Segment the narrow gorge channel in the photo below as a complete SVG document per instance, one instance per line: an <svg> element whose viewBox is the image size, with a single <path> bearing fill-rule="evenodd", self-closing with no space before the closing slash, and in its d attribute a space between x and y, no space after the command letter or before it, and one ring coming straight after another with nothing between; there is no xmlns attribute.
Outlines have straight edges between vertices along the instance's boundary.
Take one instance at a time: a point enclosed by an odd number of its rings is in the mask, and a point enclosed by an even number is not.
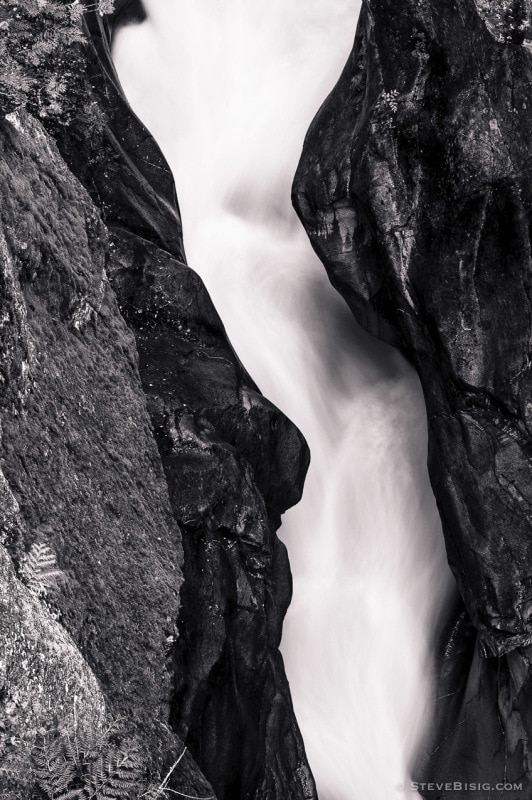
<svg viewBox="0 0 532 800"><path fill-rule="evenodd" d="M280 535L288 549L294 581L294 597L285 622L282 649L296 713L321 800L393 800L397 784L408 780L416 748L421 740L431 691L431 655L439 613L451 586L438 513L428 479L426 413L418 378L401 355L359 329L341 296L332 288L290 204L290 188L307 128L319 106L337 80L352 45L359 4L353 0L268 0L146 0L148 20L120 30L114 45L114 58L127 98L160 145L173 170L181 209L188 262L205 282L236 351L263 393L301 429L313 455L302 501L285 515Z"/></svg>

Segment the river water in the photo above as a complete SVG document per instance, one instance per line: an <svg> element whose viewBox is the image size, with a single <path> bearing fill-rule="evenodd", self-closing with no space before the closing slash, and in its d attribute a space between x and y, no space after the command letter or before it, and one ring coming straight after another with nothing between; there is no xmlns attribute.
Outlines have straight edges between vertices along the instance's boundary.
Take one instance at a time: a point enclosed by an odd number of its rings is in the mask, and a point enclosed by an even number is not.
<svg viewBox="0 0 532 800"><path fill-rule="evenodd" d="M286 620L282 648L296 711L321 800L391 800L410 795L397 793L397 784L408 782L410 762L422 734L431 688L430 651L435 620L450 585L438 515L426 471L427 432L424 406L418 379L399 354L365 334L352 319L342 299L333 291L290 206L290 187L308 124L340 73L352 45L359 8L358 0L145 0L150 19L118 34L114 57L126 94L161 146L173 170L182 212L188 262L204 279L239 356L265 394L301 428L311 448L312 462L302 502L285 516L280 535L288 547L294 576L294 599Z"/></svg>

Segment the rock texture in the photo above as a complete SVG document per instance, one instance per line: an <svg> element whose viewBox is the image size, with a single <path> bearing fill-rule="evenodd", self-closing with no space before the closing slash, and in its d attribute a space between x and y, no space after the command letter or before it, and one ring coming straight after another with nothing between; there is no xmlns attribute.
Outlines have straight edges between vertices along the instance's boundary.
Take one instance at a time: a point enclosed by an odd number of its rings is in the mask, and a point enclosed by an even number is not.
<svg viewBox="0 0 532 800"><path fill-rule="evenodd" d="M32 774L32 750L38 733L46 728L55 714L66 728L74 729L78 726L95 731L103 729L106 718L105 701L99 685L93 673L65 629L37 597L16 577L12 562L5 548L0 547L0 786L3 800L18 800L31 796L34 785Z"/></svg>
<svg viewBox="0 0 532 800"><path fill-rule="evenodd" d="M172 721L220 798L314 798L315 790L292 707L279 647L283 621L291 596L291 576L285 548L276 535L282 512L299 500L309 460L307 445L295 427L262 396L234 353L218 315L199 277L186 265L179 223L179 214L172 180L161 182L159 171L148 176L150 186L165 193L154 232L145 233L130 221L127 231L114 211L105 217L112 234L111 280L125 318L135 335L140 358L140 370L156 439L167 479L173 512L183 534L185 578L175 654L175 688ZM108 161L126 186L132 151L131 145ZM118 103L124 103L114 78L105 91L118 93L109 130L123 129L125 115ZM108 58L107 39L93 26L91 30L100 65ZM128 109L130 138L146 141L146 132ZM148 158L170 173L159 151ZM177 238L165 240L157 233L167 225ZM139 189L126 202L139 202ZM148 136L149 149L157 148Z"/></svg>
<svg viewBox="0 0 532 800"><path fill-rule="evenodd" d="M300 437L288 421L259 394L233 354L218 317L199 278L181 262L133 234L116 233L110 275L125 316L136 335L142 375L150 413L169 486L172 508L183 534L185 579L175 655L175 693L172 721L221 798L314 797L312 783L293 716L287 682L278 649L283 619L291 597L291 579L285 549L274 534L283 507L299 498L293 477L304 475L308 459Z"/></svg>
<svg viewBox="0 0 532 800"><path fill-rule="evenodd" d="M310 455L301 434L259 391L235 355L203 283L185 262L178 206L172 176L154 140L128 107L109 56L111 31L140 14L139 3L118 2L115 16L108 21L88 2L85 17L91 76L106 123L90 137L74 125L61 133L51 128L61 155L41 126L24 113L0 123L0 233L1 323L0 390L3 466L9 498L7 522L18 508L21 524L10 533L9 550L20 573L32 545L45 544L53 552L62 575L52 608L84 658L79 682L98 681L109 715L123 717L129 734L142 742L154 771L167 769L188 746L169 787L188 796L236 800L316 798L278 649L284 616L292 593L287 553L275 534L283 511L299 499Z"/></svg>
<svg viewBox="0 0 532 800"><path fill-rule="evenodd" d="M449 561L466 607L453 619L441 657L441 681L434 738L420 774L427 782L523 783L510 797L529 797L532 790L531 719L532 568L531 307L532 136L530 3L519 0L422 0L365 0L353 50L340 80L312 123L294 183L294 204L335 287L343 294L360 323L375 335L400 347L419 372L426 400L429 429L429 472L444 525ZM469 798L471 791L433 789L425 797Z"/></svg>
<svg viewBox="0 0 532 800"><path fill-rule="evenodd" d="M51 609L44 608L34 624L37 650L31 657L41 660L58 692L41 711L41 728L54 722L62 726L73 696L99 708L100 689L93 688L96 675L110 718L122 717L128 736L140 738L154 769L163 768L182 751L182 744L167 727L171 693L171 665L166 639L173 634L182 574L182 552L179 532L171 512L166 482L151 428L139 375L135 341L121 316L105 270L109 250L108 235L89 196L67 168L44 129L24 112L0 122L0 189L3 200L0 216L0 251L2 347L0 369L1 462L4 476L2 515L4 542L21 574L25 556L35 544L45 545L55 555L61 575ZM19 630L28 627L29 601L8 571L5 578L18 594L7 588L3 599L9 615L3 620L5 669L4 714L27 711L14 697L19 681L32 679L33 659L14 685L9 663L19 652ZM201 775L192 785L204 789L207 785ZM72 654L67 632L81 652ZM183 781L188 771L199 773L183 761ZM47 644L43 639L47 630L53 637ZM9 713L9 697L16 707Z"/></svg>

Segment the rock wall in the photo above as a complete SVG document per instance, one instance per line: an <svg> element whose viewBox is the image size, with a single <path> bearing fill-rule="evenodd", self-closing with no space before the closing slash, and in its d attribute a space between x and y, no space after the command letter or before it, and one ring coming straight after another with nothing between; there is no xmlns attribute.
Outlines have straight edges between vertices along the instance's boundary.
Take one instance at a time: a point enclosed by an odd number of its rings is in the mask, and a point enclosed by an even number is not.
<svg viewBox="0 0 532 800"><path fill-rule="evenodd" d="M9 534L9 550L20 575L33 545L45 545L56 558L59 578L50 610L79 650L81 684L96 687L92 699L83 694L87 718L105 704L107 716L122 718L129 737L141 741L153 773L163 774L188 747L168 786L177 792L221 800L315 798L315 786L306 760L278 647L292 587L286 550L275 534L283 511L299 499L310 455L298 429L262 396L236 356L202 282L185 262L180 218L172 176L154 140L131 111L121 91L110 55L110 33L124 22L139 18L139 4L125 1L109 21L87 2L85 25L89 46L87 65L106 124L89 135L82 125L46 131L24 112L1 123L0 180L4 202L0 213L2 298L0 368L0 414L2 426L2 464L11 505L6 505L6 526L17 509L21 522Z"/></svg>
<svg viewBox="0 0 532 800"><path fill-rule="evenodd" d="M440 657L440 680L433 740L419 773L428 782L523 783L514 796L530 797L532 772L529 748L531 683L529 665L532 637L531 286L530 232L532 193L530 147L532 136L530 9L526 2L427 0L365 0L353 49L340 80L314 120L308 133L293 189L294 204L334 286L344 295L358 321L373 334L401 348L419 372L426 400L429 430L429 473L444 526L449 561L465 604L451 621ZM426 797L467 798L468 790L433 790Z"/></svg>
<svg viewBox="0 0 532 800"><path fill-rule="evenodd" d="M0 261L2 314L1 401L4 543L23 577L26 556L36 544L45 547L57 558L58 584L50 604L43 606L5 567L7 584L3 596L7 617L3 619L4 712L11 729L21 724L39 699L40 718L25 733L64 727L77 702L82 714L103 719L104 704L110 719L122 718L127 737L141 741L153 770L162 769L182 751L182 744L168 728L171 690L171 662L166 639L173 634L182 577L181 537L171 512L166 482L153 436L139 375L135 340L121 317L106 271L109 247L107 232L89 196L66 167L58 151L39 123L23 112L0 122L0 182L3 201L0 213ZM25 675L19 660L14 671L13 659L21 656L19 628L36 641ZM44 697L34 696L40 679L32 674L35 662L44 673ZM198 768L183 763L183 775ZM40 610L32 623L29 608ZM195 787L207 786L201 776Z"/></svg>

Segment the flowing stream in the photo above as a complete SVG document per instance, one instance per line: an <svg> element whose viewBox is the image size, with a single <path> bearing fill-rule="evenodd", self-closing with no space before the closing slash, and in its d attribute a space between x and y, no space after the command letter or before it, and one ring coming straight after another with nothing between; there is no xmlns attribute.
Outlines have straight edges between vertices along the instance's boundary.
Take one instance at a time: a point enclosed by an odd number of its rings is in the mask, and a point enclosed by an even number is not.
<svg viewBox="0 0 532 800"><path fill-rule="evenodd" d="M118 34L114 58L125 90L135 110L157 138L174 172L182 212L188 262L204 278L237 352L265 394L301 428L311 448L312 462L302 502L286 514L280 533L289 550L294 578L294 599L285 624L282 648L296 711L321 800L391 800L411 794L397 794L397 784L409 781L409 765L422 734L431 687L430 653L434 624L450 584L438 517L426 470L426 416L418 378L398 353L364 334L330 284L290 206L290 187L308 124L340 74L353 42L359 0L146 0L148 21Z"/></svg>

